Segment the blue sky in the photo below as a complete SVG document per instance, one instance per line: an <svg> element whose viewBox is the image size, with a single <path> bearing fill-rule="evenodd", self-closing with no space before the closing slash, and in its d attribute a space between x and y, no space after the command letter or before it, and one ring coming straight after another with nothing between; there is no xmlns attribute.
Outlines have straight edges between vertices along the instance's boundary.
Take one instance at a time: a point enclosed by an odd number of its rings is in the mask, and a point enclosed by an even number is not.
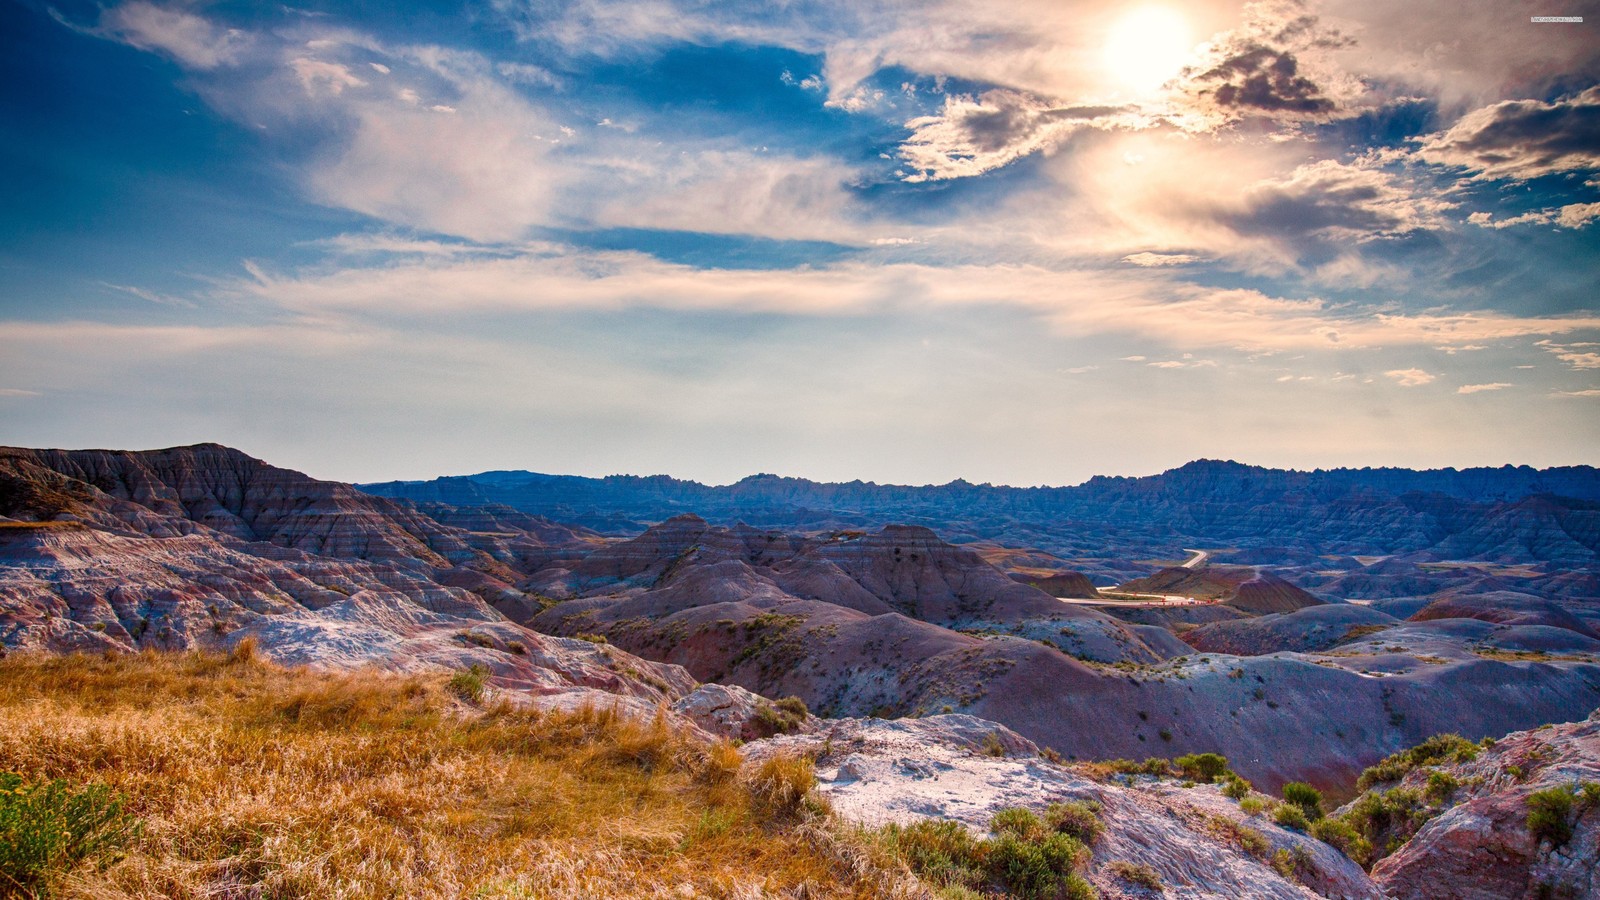
<svg viewBox="0 0 1600 900"><path fill-rule="evenodd" d="M1169 3L796 0L771 5L674 0L304 5L0 1L0 442L31 446L144 448L213 440L328 479L374 480L513 468L580 474L665 473L723 483L760 470L830 480L1066 484L1097 474L1148 474L1204 455L1278 466L1600 464L1600 19L1592 3L1330 1ZM1532 23L1533 16L1584 16L1584 23Z"/></svg>

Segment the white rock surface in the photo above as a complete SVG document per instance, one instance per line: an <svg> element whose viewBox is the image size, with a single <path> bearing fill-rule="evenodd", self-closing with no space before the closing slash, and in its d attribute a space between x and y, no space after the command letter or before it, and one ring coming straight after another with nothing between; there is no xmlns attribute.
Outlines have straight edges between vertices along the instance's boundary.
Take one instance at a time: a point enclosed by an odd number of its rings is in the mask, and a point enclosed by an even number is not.
<svg viewBox="0 0 1600 900"><path fill-rule="evenodd" d="M1104 898L1147 896L1111 877L1104 867L1114 859L1146 864L1157 872L1164 886L1163 897L1185 900L1220 900L1324 897L1377 900L1385 897L1358 866L1332 848L1302 834L1281 828L1262 817L1248 817L1215 786L1182 787L1173 782L1141 777L1126 784L1105 784L1037 756L1036 746L1003 726L966 715L943 715L921 719L832 721L813 734L777 737L747 745L746 758L755 761L780 753L812 754L816 760L820 790L840 815L868 826L930 818L960 821L976 833L986 833L994 812L1014 805L1040 810L1051 803L1078 800L1099 802L1106 831L1093 846L1094 858L1089 874ZM1226 821L1256 830L1269 842L1268 858L1280 848L1306 853L1306 882L1319 890L1283 878L1263 859L1250 854L1228 839Z"/></svg>

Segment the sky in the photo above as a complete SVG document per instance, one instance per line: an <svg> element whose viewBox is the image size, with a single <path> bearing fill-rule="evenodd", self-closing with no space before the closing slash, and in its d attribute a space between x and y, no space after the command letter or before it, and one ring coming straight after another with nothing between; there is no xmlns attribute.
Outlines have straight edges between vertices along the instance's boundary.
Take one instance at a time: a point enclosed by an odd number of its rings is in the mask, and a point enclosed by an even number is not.
<svg viewBox="0 0 1600 900"><path fill-rule="evenodd" d="M361 482L511 469L587 475L661 473L723 484L760 471L839 482L1073 484L1097 474L1151 474L1203 456L1281 467L1600 464L1600 3L1575 0L1315 0L1118 3L1104 0L487 0L475 3L0 2L0 444L141 449L214 441L319 477Z"/></svg>

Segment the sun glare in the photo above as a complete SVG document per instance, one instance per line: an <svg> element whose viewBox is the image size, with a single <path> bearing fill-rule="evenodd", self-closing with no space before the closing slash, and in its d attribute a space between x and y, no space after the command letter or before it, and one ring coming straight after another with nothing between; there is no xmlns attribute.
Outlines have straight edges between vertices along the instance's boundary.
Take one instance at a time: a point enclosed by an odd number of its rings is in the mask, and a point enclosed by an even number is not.
<svg viewBox="0 0 1600 900"><path fill-rule="evenodd" d="M1179 72L1187 60L1193 45L1189 22L1175 10L1160 6L1148 6L1137 9L1119 18L1110 31L1105 47L1105 62L1108 72L1127 89L1141 93L1154 91Z"/></svg>

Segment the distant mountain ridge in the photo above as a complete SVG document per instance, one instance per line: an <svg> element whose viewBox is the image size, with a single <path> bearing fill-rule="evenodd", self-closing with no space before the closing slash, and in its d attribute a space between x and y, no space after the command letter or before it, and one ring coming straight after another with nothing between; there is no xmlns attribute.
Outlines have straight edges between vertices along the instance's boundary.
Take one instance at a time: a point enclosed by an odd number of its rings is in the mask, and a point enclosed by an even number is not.
<svg viewBox="0 0 1600 900"><path fill-rule="evenodd" d="M761 473L724 487L660 476L579 477L505 471L419 481L359 485L378 496L464 505L499 503L530 513L618 534L637 533L647 525L689 511L716 521L791 528L866 527L894 521L928 525L957 540L993 540L1044 547L1065 556L1104 556L1108 544L1132 554L1170 552L1175 541L1324 554L1377 555L1429 552L1439 559L1479 559L1510 563L1550 561L1593 563L1600 552L1600 471L1591 466L1413 470L1396 468L1295 471L1263 468L1230 461L1198 460L1151 477L1096 477L1074 487L1006 487L960 481L928 486L882 485L870 482L826 483Z"/></svg>

